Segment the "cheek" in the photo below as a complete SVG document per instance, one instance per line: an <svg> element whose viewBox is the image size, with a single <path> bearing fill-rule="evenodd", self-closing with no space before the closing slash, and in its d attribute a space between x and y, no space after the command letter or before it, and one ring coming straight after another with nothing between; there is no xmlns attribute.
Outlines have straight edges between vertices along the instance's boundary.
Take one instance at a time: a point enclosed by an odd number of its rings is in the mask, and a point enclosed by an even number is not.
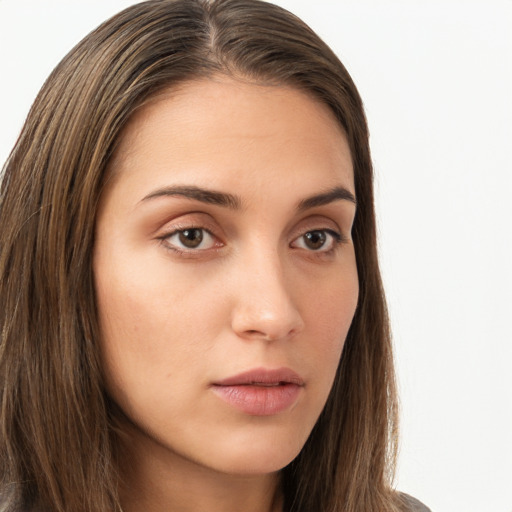
<svg viewBox="0 0 512 512"><path fill-rule="evenodd" d="M357 306L359 291L359 287L357 271L354 260L354 265L347 265L341 270L328 275L319 283L314 286L310 282L308 287L300 290L301 300L303 307L303 315L307 321L306 324L323 332L322 339L331 340L335 339L343 341L352 321Z"/></svg>
<svg viewBox="0 0 512 512"><path fill-rule="evenodd" d="M150 389L172 385L174 389L190 379L191 369L202 370L205 359L204 354L211 350L222 327L221 302L215 294L219 287L198 286L190 280L190 276L175 271L170 273L168 260L154 259L151 265L131 265L129 269L121 264L109 265L108 261L98 260L96 278L96 294L102 338L101 346L104 371L109 391L115 395L133 393L138 394Z"/></svg>
<svg viewBox="0 0 512 512"><path fill-rule="evenodd" d="M325 375L325 380L332 383L341 355L347 334L351 324L357 307L359 288L357 273L354 265L349 272L345 272L342 279L333 278L330 283L318 288L316 292L309 291L306 300L307 306L304 314L306 322L310 329L309 344L309 357L318 371Z"/></svg>

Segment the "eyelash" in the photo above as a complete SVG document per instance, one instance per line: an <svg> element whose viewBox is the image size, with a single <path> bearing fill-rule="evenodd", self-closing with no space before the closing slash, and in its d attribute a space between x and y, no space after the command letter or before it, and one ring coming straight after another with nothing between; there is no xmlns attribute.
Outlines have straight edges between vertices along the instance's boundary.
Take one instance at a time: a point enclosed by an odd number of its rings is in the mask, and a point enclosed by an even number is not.
<svg viewBox="0 0 512 512"><path fill-rule="evenodd" d="M187 227L181 227L158 238L166 249L171 251L180 255L192 257L197 256L202 252L208 251L212 249L216 249L220 248L225 244L219 243L216 247L204 249L190 248L181 248L175 245L168 243L170 239L175 236L186 233L188 231L201 231L203 239L205 233L214 239L217 238L208 229L197 226L191 226ZM313 255L323 256L327 256L333 253L342 244L347 242L347 238L342 234L332 229L325 228L321 229L310 229L294 239L292 243L298 240L304 239L307 234L318 233L322 233L328 235L331 239L330 248L326 250L322 250L323 244L318 250L303 248L298 248L305 250ZM329 244L328 240L324 243Z"/></svg>

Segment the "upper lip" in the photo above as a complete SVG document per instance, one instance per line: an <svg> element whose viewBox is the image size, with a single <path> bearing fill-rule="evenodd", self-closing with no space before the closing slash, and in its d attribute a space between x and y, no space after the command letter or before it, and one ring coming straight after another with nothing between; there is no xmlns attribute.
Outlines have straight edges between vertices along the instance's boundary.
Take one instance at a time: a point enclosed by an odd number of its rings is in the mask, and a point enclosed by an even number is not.
<svg viewBox="0 0 512 512"><path fill-rule="evenodd" d="M219 386L252 385L256 385L261 384L265 385L286 384L304 385L304 380L297 373L290 369L285 367L277 369L256 368L245 372L214 382L213 384Z"/></svg>

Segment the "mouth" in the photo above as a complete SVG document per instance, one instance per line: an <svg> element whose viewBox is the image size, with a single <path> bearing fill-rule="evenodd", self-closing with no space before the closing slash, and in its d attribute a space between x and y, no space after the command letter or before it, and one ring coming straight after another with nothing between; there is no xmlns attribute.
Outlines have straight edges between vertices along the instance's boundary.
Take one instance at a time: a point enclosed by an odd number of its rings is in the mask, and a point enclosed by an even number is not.
<svg viewBox="0 0 512 512"><path fill-rule="evenodd" d="M295 372L287 368L273 370L258 368L213 383L211 388L214 393L225 402L244 413L253 416L272 416L290 410L297 402L305 385L304 380Z"/></svg>

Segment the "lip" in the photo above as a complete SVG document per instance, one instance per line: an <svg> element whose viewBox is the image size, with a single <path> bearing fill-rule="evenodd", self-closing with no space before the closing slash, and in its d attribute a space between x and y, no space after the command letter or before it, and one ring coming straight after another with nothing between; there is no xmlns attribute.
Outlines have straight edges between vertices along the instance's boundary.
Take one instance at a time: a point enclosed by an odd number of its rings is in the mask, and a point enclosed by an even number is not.
<svg viewBox="0 0 512 512"><path fill-rule="evenodd" d="M249 415L258 416L268 416L277 414L285 411L292 407L297 401L305 382L296 372L288 368L271 369L257 368L214 382L211 386L212 391L220 398L235 408Z"/></svg>

